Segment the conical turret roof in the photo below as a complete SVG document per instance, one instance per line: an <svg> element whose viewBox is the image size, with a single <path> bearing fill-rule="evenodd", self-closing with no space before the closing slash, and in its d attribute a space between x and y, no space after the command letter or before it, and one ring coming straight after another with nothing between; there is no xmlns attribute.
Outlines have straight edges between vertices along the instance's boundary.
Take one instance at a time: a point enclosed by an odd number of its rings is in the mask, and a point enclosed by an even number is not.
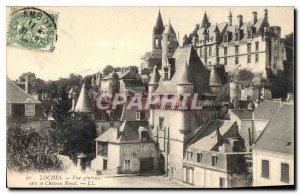
<svg viewBox="0 0 300 194"><path fill-rule="evenodd" d="M81 90L76 106L74 111L77 112L89 113L93 112L93 110L91 102L86 89L85 87L85 83L84 83Z"/></svg>
<svg viewBox="0 0 300 194"><path fill-rule="evenodd" d="M208 27L209 23L208 17L207 16L206 11L205 11L201 25L201 29L202 28Z"/></svg>
<svg viewBox="0 0 300 194"><path fill-rule="evenodd" d="M157 71L157 67L155 64L153 71L151 75L151 78L149 84L158 84L160 77L158 70Z"/></svg>
<svg viewBox="0 0 300 194"><path fill-rule="evenodd" d="M166 33L171 34L176 34L169 20L169 23Z"/></svg>
<svg viewBox="0 0 300 194"><path fill-rule="evenodd" d="M210 75L210 79L209 86L222 86L222 83L218 75L217 71L216 71L214 66L212 66L212 69Z"/></svg>

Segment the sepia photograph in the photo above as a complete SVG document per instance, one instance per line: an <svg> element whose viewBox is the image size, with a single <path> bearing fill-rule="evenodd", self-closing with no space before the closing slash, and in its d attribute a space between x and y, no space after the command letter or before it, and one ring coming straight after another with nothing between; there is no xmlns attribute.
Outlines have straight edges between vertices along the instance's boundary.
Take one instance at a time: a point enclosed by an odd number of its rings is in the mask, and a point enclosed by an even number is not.
<svg viewBox="0 0 300 194"><path fill-rule="evenodd" d="M7 188L70 188L153 189L157 188L178 189L267 189L274 188L295 189L295 99L294 50L295 8L291 6L229 6L225 7L203 6L127 6L6 6L6 15L6 131L6 176Z"/></svg>

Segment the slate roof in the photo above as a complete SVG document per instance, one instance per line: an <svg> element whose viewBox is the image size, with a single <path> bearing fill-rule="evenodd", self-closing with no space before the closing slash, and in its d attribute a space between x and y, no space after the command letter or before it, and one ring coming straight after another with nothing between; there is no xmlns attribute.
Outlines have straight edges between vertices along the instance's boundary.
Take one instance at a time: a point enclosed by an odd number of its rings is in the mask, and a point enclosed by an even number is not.
<svg viewBox="0 0 300 194"><path fill-rule="evenodd" d="M167 28L166 33L171 34L176 34L170 22L170 20Z"/></svg>
<svg viewBox="0 0 300 194"><path fill-rule="evenodd" d="M212 69L210 75L210 79L209 86L222 86L222 83L218 74L217 71L216 71L214 66L212 66Z"/></svg>
<svg viewBox="0 0 300 194"><path fill-rule="evenodd" d="M238 117L240 118L238 119L252 119L253 113L253 111L245 110L230 110Z"/></svg>
<svg viewBox="0 0 300 194"><path fill-rule="evenodd" d="M274 115L277 112L281 105L281 102L279 101L263 101L265 102L261 102L254 111L253 115L253 119L256 120L267 120L269 121Z"/></svg>
<svg viewBox="0 0 300 194"><path fill-rule="evenodd" d="M130 102L129 98L123 107L122 112L122 113L120 117L120 120L125 121L136 121L136 112L139 112L144 111L145 116L144 119L140 119L143 120L147 120L149 117L149 110L145 108L147 101L147 99L146 98L142 98L141 101L141 105L142 105L141 109L137 106L133 106L129 109L127 108Z"/></svg>
<svg viewBox="0 0 300 194"><path fill-rule="evenodd" d="M6 99L7 103L14 104L23 104L27 103L40 104L41 102L36 99L32 96L27 93L26 92L11 81L8 79L7 78L6 91Z"/></svg>
<svg viewBox="0 0 300 194"><path fill-rule="evenodd" d="M151 75L151 78L149 84L157 84L159 82L160 78L160 76L156 65L155 64L153 71Z"/></svg>
<svg viewBox="0 0 300 194"><path fill-rule="evenodd" d="M89 113L93 112L93 110L91 102L86 89L85 86L85 84L83 84L80 94L75 107L74 111L77 112Z"/></svg>
<svg viewBox="0 0 300 194"><path fill-rule="evenodd" d="M154 26L154 30L156 34L160 34L163 33L164 29L164 27L161 15L160 10L159 11L155 27Z"/></svg>
<svg viewBox="0 0 300 194"><path fill-rule="evenodd" d="M115 143L128 143L141 142L140 136L139 135L139 131L138 131L140 127L143 127L143 130L147 130L150 138L149 137L149 142L154 142L152 138L151 132L148 123L148 121L124 121L122 125L119 127L120 135L117 139L113 137L113 133L118 129L116 128L110 128L102 134L97 138L95 140L97 141Z"/></svg>
<svg viewBox="0 0 300 194"><path fill-rule="evenodd" d="M275 152L294 154L294 147L295 146L294 141L295 132L294 119L294 104L292 103L283 103L278 111L271 120L266 127L257 140L257 141L254 146L253 149L263 150Z"/></svg>
<svg viewBox="0 0 300 194"><path fill-rule="evenodd" d="M217 147L217 137L216 133L217 129L217 125L218 121L214 120L208 123L198 134L196 134L195 138L192 139L188 146L188 148L195 149L202 151L216 151ZM234 137L238 137L238 128L237 123L232 121L222 120L223 121L219 121L219 127L220 135L224 137L225 138Z"/></svg>
<svg viewBox="0 0 300 194"><path fill-rule="evenodd" d="M201 28L205 28L204 27L209 25L209 21L207 16L206 11L205 11L201 24Z"/></svg>
<svg viewBox="0 0 300 194"><path fill-rule="evenodd" d="M225 23L222 23L214 25L210 25L209 28L205 29L207 28L201 28L197 30L197 34L199 38L199 41L204 40L203 32L204 34L205 30L208 34L208 39L209 39L213 38L215 41L215 32L214 32L216 28L217 26L217 28L222 35L224 33L227 26L227 22L223 22Z"/></svg>
<svg viewBox="0 0 300 194"><path fill-rule="evenodd" d="M194 85L194 92L201 94L208 93L206 94L211 94L209 87L209 81L210 71L206 69L200 59L195 50L190 44L186 46L177 48L173 56L175 62L176 70L171 80L162 81L164 80L160 79L160 80L158 89L154 92L162 94L167 93L177 94L177 84L182 83L185 76L187 76L182 73L188 72L189 81L191 81ZM188 67L188 71L185 71L186 66Z"/></svg>

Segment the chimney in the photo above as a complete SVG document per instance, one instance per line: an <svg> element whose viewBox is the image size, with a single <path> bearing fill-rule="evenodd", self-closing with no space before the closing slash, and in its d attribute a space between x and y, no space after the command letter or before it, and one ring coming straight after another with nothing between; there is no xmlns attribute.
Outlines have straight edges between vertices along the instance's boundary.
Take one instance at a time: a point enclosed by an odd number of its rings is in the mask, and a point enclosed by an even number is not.
<svg viewBox="0 0 300 194"><path fill-rule="evenodd" d="M267 22L268 20L268 10L266 8L264 11L264 17Z"/></svg>
<svg viewBox="0 0 300 194"><path fill-rule="evenodd" d="M243 16L241 15L236 16L238 17L238 27L240 28L242 26L243 22Z"/></svg>
<svg viewBox="0 0 300 194"><path fill-rule="evenodd" d="M254 11L252 13L252 20L253 26L257 21L257 13L258 12Z"/></svg>
<svg viewBox="0 0 300 194"><path fill-rule="evenodd" d="M25 76L25 92L29 94L29 80L28 76Z"/></svg>

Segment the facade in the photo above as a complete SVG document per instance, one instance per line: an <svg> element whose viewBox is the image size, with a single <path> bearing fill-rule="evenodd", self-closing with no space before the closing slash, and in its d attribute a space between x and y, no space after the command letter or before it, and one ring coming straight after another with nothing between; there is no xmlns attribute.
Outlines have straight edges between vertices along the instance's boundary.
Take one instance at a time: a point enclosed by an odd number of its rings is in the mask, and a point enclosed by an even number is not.
<svg viewBox="0 0 300 194"><path fill-rule="evenodd" d="M188 144L183 165L183 182L193 185L194 187L207 188L219 188L242 187L250 186L250 175L247 167L246 156L251 153L245 151L243 139L240 137L238 127L236 122L227 120L223 120L219 121L213 120L203 127L193 139Z"/></svg>
<svg viewBox="0 0 300 194"><path fill-rule="evenodd" d="M121 173L132 174L147 173L154 173L156 169L157 161L156 157L157 153L154 140L149 129L147 121L124 121L119 128L110 128L102 134L96 139L96 158L92 162L91 168L99 171L102 173L112 174Z"/></svg>
<svg viewBox="0 0 300 194"><path fill-rule="evenodd" d="M253 157L253 186L263 186L294 185L294 146L295 148L294 139L294 102L284 102L276 112L255 143L252 149Z"/></svg>
<svg viewBox="0 0 300 194"><path fill-rule="evenodd" d="M169 59L170 65L168 68L164 68L160 75L156 67L151 76L149 84L149 94L154 93L160 95L167 94L171 98L178 97L176 105L173 109L170 105L162 109L160 102L152 104L150 108L150 112L149 123L152 128L152 132L156 141L159 145L160 157L160 161L162 161L165 171L169 176L182 181L183 173L183 169L182 165L187 142L197 133L198 127L204 124L215 117L220 106L219 102L215 100L216 98L214 87L219 87L219 78L213 78L210 86L210 76L218 74L213 73L204 67L194 48L191 45L183 47L178 47L173 56ZM184 110L178 109L182 99L181 96L185 93L189 93L193 96L196 92L198 94L197 105L202 106L201 110ZM187 102L191 103L191 99L188 98ZM176 122L174 122L174 118L176 118Z"/></svg>
<svg viewBox="0 0 300 194"><path fill-rule="evenodd" d="M236 24L233 23L233 17L230 11L229 13L227 22L214 25L209 22L207 14L204 14L201 25L197 24L194 30L189 37L185 36L183 40L184 44L191 44L195 47L200 58L205 66L220 65L224 65L227 71L232 71L238 68L248 69L253 72L262 74L268 78L272 75L279 75L283 73L283 61L286 60L284 46L281 37L281 28L277 26L270 26L268 19L268 10L265 10L263 19L259 19L256 11L252 12L252 20L247 22L243 20L243 16L238 14Z"/></svg>

